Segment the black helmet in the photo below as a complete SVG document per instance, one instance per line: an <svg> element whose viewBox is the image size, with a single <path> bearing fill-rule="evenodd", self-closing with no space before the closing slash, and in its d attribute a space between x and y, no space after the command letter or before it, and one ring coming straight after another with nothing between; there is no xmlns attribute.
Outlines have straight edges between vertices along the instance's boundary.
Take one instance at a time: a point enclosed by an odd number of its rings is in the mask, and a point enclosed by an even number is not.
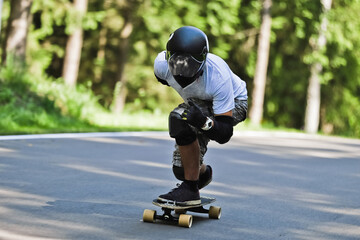
<svg viewBox="0 0 360 240"><path fill-rule="evenodd" d="M184 88L196 80L203 72L203 67L204 69L207 54L209 51L209 46L207 37L205 33L199 29L191 26L185 26L178 29L170 35L166 48L167 52L166 54L166 58L168 62L169 69L175 79L179 84L183 88Z"/></svg>

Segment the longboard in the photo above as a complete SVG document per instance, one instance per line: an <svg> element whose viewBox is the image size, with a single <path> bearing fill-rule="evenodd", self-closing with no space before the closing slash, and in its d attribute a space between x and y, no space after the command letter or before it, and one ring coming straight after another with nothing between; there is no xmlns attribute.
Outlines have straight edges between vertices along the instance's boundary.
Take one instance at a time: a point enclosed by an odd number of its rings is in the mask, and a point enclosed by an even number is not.
<svg viewBox="0 0 360 240"><path fill-rule="evenodd" d="M152 203L162 209L163 213L162 215L157 215L157 212L154 210L145 209L143 215L143 222L150 222L154 223L157 220L162 220L162 221L178 223L179 226L190 228L192 225L193 220L193 216L185 213L188 212L203 213L208 214L209 218L214 219L220 219L221 215L221 208L219 207L212 206L208 209L206 209L202 206L212 203L216 201L216 198L206 197L201 197L201 203L196 205L178 205L173 202L162 202L155 198ZM173 210L176 214L171 214Z"/></svg>

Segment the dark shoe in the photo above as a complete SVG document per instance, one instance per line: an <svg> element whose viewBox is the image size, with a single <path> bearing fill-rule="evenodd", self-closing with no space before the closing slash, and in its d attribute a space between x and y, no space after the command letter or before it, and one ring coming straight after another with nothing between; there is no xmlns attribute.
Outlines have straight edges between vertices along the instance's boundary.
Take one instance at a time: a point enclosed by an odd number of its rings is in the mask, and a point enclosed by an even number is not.
<svg viewBox="0 0 360 240"><path fill-rule="evenodd" d="M201 189L208 185L212 180L212 169L210 165L207 165L206 170L203 174L200 174L199 178L199 182L198 186L200 190Z"/></svg>
<svg viewBox="0 0 360 240"><path fill-rule="evenodd" d="M161 202L178 205L194 205L201 204L199 189L195 191L191 189L191 188L186 182L181 183L183 184L178 185L178 187L173 189L169 193L158 196L158 200Z"/></svg>

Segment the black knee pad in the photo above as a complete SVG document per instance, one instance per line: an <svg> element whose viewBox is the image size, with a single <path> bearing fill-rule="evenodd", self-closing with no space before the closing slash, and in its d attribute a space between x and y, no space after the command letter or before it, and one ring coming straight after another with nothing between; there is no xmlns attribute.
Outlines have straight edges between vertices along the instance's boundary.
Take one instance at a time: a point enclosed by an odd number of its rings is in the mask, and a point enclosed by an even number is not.
<svg viewBox="0 0 360 240"><path fill-rule="evenodd" d="M172 138L175 138L176 142L179 146L182 146L190 144L196 140L196 134L191 128L181 117L179 113L173 111L173 112L170 113L169 118L169 133Z"/></svg>
<svg viewBox="0 0 360 240"><path fill-rule="evenodd" d="M183 181L185 180L184 173L184 168L182 167L180 167L173 165L173 172L175 176L178 180Z"/></svg>

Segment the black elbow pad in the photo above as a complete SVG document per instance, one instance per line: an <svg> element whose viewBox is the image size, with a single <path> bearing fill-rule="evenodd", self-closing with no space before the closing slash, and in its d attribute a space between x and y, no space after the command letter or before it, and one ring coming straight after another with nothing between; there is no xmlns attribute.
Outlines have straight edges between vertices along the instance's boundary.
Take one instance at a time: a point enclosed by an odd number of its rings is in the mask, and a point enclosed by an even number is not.
<svg viewBox="0 0 360 240"><path fill-rule="evenodd" d="M221 144L228 142L231 138L233 134L233 118L230 116L226 116L223 115L219 116L215 116L214 125L212 128L207 131L203 131L211 140L215 140L217 142Z"/></svg>

